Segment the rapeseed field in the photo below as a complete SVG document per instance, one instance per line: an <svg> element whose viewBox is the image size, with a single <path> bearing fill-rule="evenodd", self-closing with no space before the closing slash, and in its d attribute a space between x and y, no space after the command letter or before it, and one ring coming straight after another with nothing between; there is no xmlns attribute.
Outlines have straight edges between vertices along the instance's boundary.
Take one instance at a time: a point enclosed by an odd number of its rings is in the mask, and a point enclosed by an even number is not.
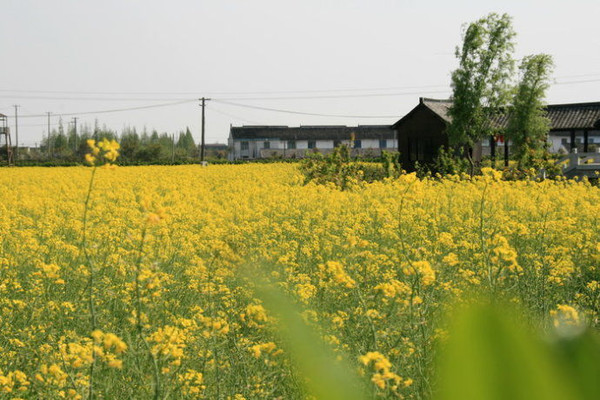
<svg viewBox="0 0 600 400"><path fill-rule="evenodd" d="M600 190L584 181L504 182L491 169L478 178L417 179L412 173L398 179L361 185L345 191L326 185L303 184L303 178L294 164L92 168L13 168L0 170L0 399L159 399L194 398L221 399L309 399L271 311L255 290L253 275L281 290L300 313L302 319L356 374L371 398L429 398L435 392L434 365L436 349L449 339L446 315L472 293L487 294L520 306L532 327L549 330L559 326L597 326L600 297Z"/></svg>

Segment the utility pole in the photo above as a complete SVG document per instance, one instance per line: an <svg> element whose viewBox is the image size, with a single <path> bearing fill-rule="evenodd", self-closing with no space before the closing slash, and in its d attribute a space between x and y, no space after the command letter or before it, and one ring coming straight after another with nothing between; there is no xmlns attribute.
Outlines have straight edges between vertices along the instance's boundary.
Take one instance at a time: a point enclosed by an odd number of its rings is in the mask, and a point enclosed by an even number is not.
<svg viewBox="0 0 600 400"><path fill-rule="evenodd" d="M47 148L48 154L48 158L52 157L51 156L51 141L50 122L50 118L51 112L47 112L47 144L48 150Z"/></svg>
<svg viewBox="0 0 600 400"><path fill-rule="evenodd" d="M19 159L19 146L18 125L18 109L19 105L14 105L15 113L15 128L16 142L14 154L15 154L15 164L17 164Z"/></svg>
<svg viewBox="0 0 600 400"><path fill-rule="evenodd" d="M202 114L201 137L201 144L200 161L204 163L205 151L205 102L210 100L212 99L202 97L200 100L201 100Z"/></svg>
<svg viewBox="0 0 600 400"><path fill-rule="evenodd" d="M175 134L172 134L172 164L176 163L175 162Z"/></svg>
<svg viewBox="0 0 600 400"><path fill-rule="evenodd" d="M78 117L73 117L74 129L74 152L77 152L77 138L78 140L77 123Z"/></svg>

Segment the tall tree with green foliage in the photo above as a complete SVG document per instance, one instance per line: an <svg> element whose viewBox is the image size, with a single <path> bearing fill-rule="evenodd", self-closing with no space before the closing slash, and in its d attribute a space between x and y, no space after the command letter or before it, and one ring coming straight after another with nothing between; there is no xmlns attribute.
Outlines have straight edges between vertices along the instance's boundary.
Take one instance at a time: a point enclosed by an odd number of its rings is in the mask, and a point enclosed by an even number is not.
<svg viewBox="0 0 600 400"><path fill-rule="evenodd" d="M138 134L135 128L128 127L123 130L121 134L120 141L121 148L120 150L122 159L129 161L135 159L137 154L141 147L141 142Z"/></svg>
<svg viewBox="0 0 600 400"><path fill-rule="evenodd" d="M186 127L186 132L180 132L177 144L178 149L180 149L188 156L193 156L196 152L196 146L192 135L190 130Z"/></svg>
<svg viewBox="0 0 600 400"><path fill-rule="evenodd" d="M513 142L513 153L518 161L520 168L530 167L533 160L541 158L547 149L547 136L550 129L550 122L546 115L544 98L550 85L550 77L553 70L553 60L551 56L546 54L539 54L524 57L519 67L520 71L520 80L516 89L512 105L510 109L509 120L507 128L507 137Z"/></svg>
<svg viewBox="0 0 600 400"><path fill-rule="evenodd" d="M470 151L481 139L494 133L494 127L491 122L507 105L510 99L510 80L514 70L513 50L515 33L512 27L511 18L508 14L499 15L494 12L487 16L469 24L463 34L463 42L462 47L457 47L456 56L459 60L459 67L452 73L453 103L449 110L452 121L448 128L449 144L458 149L462 149L463 154L467 156L472 163Z"/></svg>

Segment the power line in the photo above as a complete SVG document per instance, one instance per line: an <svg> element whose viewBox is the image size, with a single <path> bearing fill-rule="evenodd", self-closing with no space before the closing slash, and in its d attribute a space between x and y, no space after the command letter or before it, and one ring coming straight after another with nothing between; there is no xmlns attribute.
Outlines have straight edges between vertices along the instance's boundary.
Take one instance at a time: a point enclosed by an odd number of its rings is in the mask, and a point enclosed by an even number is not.
<svg viewBox="0 0 600 400"><path fill-rule="evenodd" d="M17 95L3 95L4 98L17 99L45 100L71 100L98 101L178 101L189 100L191 99L173 98L137 98L115 97L73 97L51 96L39 96Z"/></svg>
<svg viewBox="0 0 600 400"><path fill-rule="evenodd" d="M218 103L237 107L253 109L276 112L294 114L325 117L350 118L373 118L377 119L392 118L398 118L398 115L392 116L378 116L350 115L328 114L314 113L272 108L256 106L248 105L226 101L214 99L212 100Z"/></svg>
<svg viewBox="0 0 600 400"><path fill-rule="evenodd" d="M300 90L262 91L208 91L204 90L196 91L155 91L151 92L137 91L76 91L42 90L10 89L0 89L0 93L66 94L85 95L138 95L142 96L157 95L189 95L198 97L199 93L206 93L212 95L258 95L281 94L323 93L344 92L359 92L372 91L395 90L405 90L448 87L448 84L438 84L434 85L394 86L362 88L344 88L322 89ZM584 78L600 76L599 72L598 73L567 75L556 77L554 79ZM166 99L162 98L155 101L173 100L177 99ZM153 99L144 98L140 100L155 100ZM122 97L115 100L125 100ZM105 100L105 98L100 98L97 100ZM592 83L598 80L591 80ZM127 99L132 101L137 99ZM575 84L580 82L571 82Z"/></svg>
<svg viewBox="0 0 600 400"><path fill-rule="evenodd" d="M362 93L340 94L330 94L302 96L234 97L223 97L219 100L226 101L299 100L334 99L351 98L388 97L407 96L429 94L450 94L449 89L443 90L435 90L403 92L381 93ZM173 103L165 104L160 104L119 109L78 113L61 114L66 116L114 112L166 106L195 101L191 99L157 98L139 98L111 97L72 97L50 96L40 96L4 95L5 98L18 99L76 101L168 101ZM600 82L600 79L590 79L586 80L564 81L555 81L550 85L566 85L587 83ZM368 89L340 89L335 90L284 92L279 93L316 93L339 92L364 91ZM436 85L426 86L428 87L435 88L448 86ZM373 90L393 90L390 88L370 89Z"/></svg>
<svg viewBox="0 0 600 400"><path fill-rule="evenodd" d="M246 119L233 114L228 113L214 107L214 105L210 105L212 106L206 107L210 110L217 112L217 113L234 119L243 122L254 124L260 124L259 122Z"/></svg>
<svg viewBox="0 0 600 400"><path fill-rule="evenodd" d="M260 100L297 100L350 98L373 97L400 96L423 94L423 92L400 92L395 93L374 93L304 96L258 97L250 97L226 98L214 99L214 101L223 104L237 107L292 114L326 117L349 118L396 118L399 116L345 115L304 112L293 110L254 106L232 102L231 100L247 101ZM197 99L179 99L172 102L131 107L80 112L62 113L56 115L65 116L90 115L140 110L165 107L195 102ZM316 93L354 91L369 90L389 90L392 88L382 88L376 89L372 88L370 89L343 89L321 90L266 92L254 92L255 93ZM590 79L586 80L578 80L572 81L554 82L553 85L562 85L600 82L600 79ZM147 99L99 98L94 100L118 101L119 100L137 100L157 101L160 99ZM43 114L32 114L20 115L21 118L34 118L47 117L47 113ZM55 99L88 100L93 100L90 98L57 98ZM28 92L77 93L73 92L33 91L20 91L23 92ZM587 75L574 75L571 77L600 76L600 74L589 74ZM425 93L439 93L450 94L448 90L442 91L429 91ZM439 85L420 86L421 87L442 87ZM27 125L21 125L22 127L37 126L44 126L42 125ZM243 120L242 118L231 115L227 115L236 119ZM77 92L80 93L95 93L93 92ZM97 93L112 93L110 92L94 92ZM8 92L4 88L1 92ZM239 92L248 94L253 92ZM411 88L420 88L417 85ZM114 93L126 93L124 92L111 92ZM224 113L216 109L216 112Z"/></svg>
<svg viewBox="0 0 600 400"><path fill-rule="evenodd" d="M600 82L600 79L592 79L590 80L584 80L574 81L558 82L554 82L553 85L561 85L576 84L585 83Z"/></svg>
<svg viewBox="0 0 600 400"><path fill-rule="evenodd" d="M159 104L134 107L124 108L95 111L77 112L56 114L62 116L74 116L83 115L98 114L119 112L130 111L155 108L165 107L183 104L187 103L196 102L196 98L191 100L184 100L175 102ZM46 114L31 114L21 116L21 118L35 118L44 117Z"/></svg>
<svg viewBox="0 0 600 400"><path fill-rule="evenodd" d="M292 97L288 96L280 97L253 97L220 98L220 100L248 101L257 100L304 100L327 99L354 98L381 97L388 97L422 95L423 93L438 94L444 94L449 93L449 90L438 90L436 91L428 91L393 93L379 93L357 94L324 95L316 96L296 96Z"/></svg>
<svg viewBox="0 0 600 400"><path fill-rule="evenodd" d="M447 87L447 85L421 85L417 86L386 87L356 88L317 89L307 90L293 90L271 91L204 91L205 92L212 95L252 95L285 94L319 93L338 92L353 92L370 91L393 90L421 89ZM168 92L119 92L97 91L60 91L38 90L0 89L1 93L28 93L51 94L60 94L99 95L197 95L202 91Z"/></svg>
<svg viewBox="0 0 600 400"><path fill-rule="evenodd" d="M375 93L348 94L326 95L300 96L260 97L231 97L219 98L222 100L242 100L246 101L265 100L303 100L326 99L353 98L382 97L391 97L424 94L423 90L418 92ZM155 98L100 98L78 97L65 97L43 96L10 96L3 97L14 99L52 100L87 101L179 101L183 102L192 101L191 99ZM433 91L427 91L424 93L435 94L448 93L448 90L437 90Z"/></svg>

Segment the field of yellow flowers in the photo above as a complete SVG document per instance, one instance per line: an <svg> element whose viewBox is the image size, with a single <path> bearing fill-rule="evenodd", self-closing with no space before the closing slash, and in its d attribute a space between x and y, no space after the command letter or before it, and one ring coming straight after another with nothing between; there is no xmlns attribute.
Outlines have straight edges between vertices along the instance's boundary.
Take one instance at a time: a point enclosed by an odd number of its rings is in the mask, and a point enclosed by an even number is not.
<svg viewBox="0 0 600 400"><path fill-rule="evenodd" d="M491 171L473 179L420 180L411 174L342 191L332 186L306 184L294 164L93 168L16 168L0 170L0 399L146 399L151 398L266 399L304 399L303 385L267 308L253 290L252 274L258 274L285 292L301 311L302 319L359 374L371 396L389 398L429 398L435 386L432 374L436 347L449 336L442 316L467 293L484 292L521 305L535 325L550 327L556 322L597 326L600 297L600 190L583 181L503 182Z"/></svg>

